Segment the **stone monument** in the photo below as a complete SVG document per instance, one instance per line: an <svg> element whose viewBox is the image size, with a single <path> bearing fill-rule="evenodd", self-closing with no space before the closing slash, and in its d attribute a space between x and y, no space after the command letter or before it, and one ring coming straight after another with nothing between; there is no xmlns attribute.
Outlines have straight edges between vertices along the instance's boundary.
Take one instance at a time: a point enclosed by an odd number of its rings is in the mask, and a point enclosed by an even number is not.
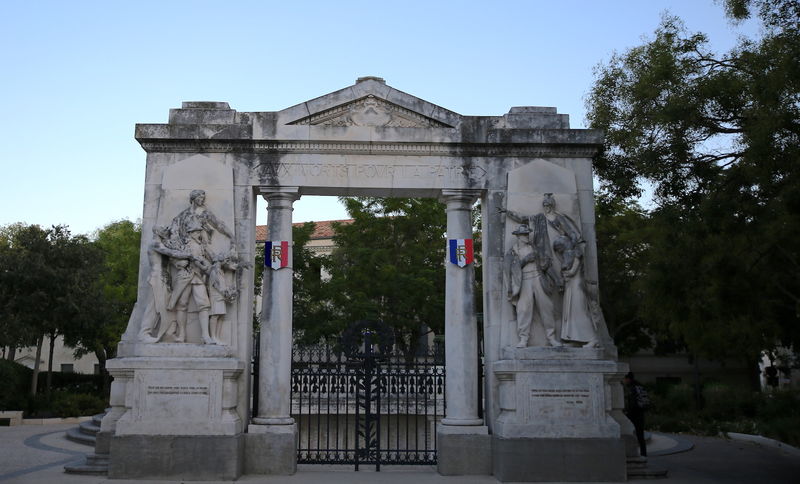
<svg viewBox="0 0 800 484"><path fill-rule="evenodd" d="M628 369L618 362L600 310L595 241L591 160L603 141L600 131L570 129L568 117L549 107L515 107L503 116L464 116L392 88L378 77L364 77L346 88L276 112L237 112L223 102L188 102L170 111L168 124L137 124L136 135L147 157L138 299L115 359L107 365L113 376L110 413L103 419L96 452L109 453L111 478L235 479L242 474L292 474L296 468L297 427L291 412L292 285L292 206L302 195L436 197L446 203L449 259L446 263L445 351L446 355L446 413L437 430L438 466L440 474L494 474L499 480L624 480L626 455L637 455L630 425L622 414L621 378ZM258 195L267 200L270 262L264 273L259 370L259 407L252 415L250 375L256 209ZM483 214L482 253L485 367L484 402L478 402L477 323L473 290L476 266L472 253L471 207L480 198Z"/></svg>

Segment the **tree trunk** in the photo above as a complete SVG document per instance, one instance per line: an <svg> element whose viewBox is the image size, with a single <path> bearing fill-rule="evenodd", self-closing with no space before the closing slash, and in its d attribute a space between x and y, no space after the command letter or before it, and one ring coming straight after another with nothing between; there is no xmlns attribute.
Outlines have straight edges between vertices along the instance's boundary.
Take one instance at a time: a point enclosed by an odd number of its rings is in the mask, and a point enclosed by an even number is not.
<svg viewBox="0 0 800 484"><path fill-rule="evenodd" d="M37 341L37 347L35 357L34 366L32 374L31 389L31 395L35 396L37 392L39 371L40 363L41 352L42 348L44 335L40 335Z"/></svg>
<svg viewBox="0 0 800 484"><path fill-rule="evenodd" d="M53 363L53 359L55 340L56 336L54 332L49 335L50 340L49 344L48 371L46 381L46 390L45 392L48 399L49 399L51 393L52 381Z"/></svg>
<svg viewBox="0 0 800 484"><path fill-rule="evenodd" d="M12 362L15 361L16 352L17 348L14 346L13 346L9 348L7 355L7 359Z"/></svg>

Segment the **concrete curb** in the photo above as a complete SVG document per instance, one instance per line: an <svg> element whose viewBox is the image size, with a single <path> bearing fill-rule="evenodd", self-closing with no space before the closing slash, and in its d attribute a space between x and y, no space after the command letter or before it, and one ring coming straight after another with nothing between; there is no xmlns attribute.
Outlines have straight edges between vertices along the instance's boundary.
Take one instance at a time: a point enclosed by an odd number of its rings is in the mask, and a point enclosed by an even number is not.
<svg viewBox="0 0 800 484"><path fill-rule="evenodd" d="M82 417L60 418L29 418L23 419L23 425L40 425L63 424L76 424L84 422L92 419L92 416L80 416Z"/></svg>
<svg viewBox="0 0 800 484"><path fill-rule="evenodd" d="M662 439L666 441L670 441L674 444L669 447L658 449L652 449L648 448L648 457L654 457L670 455L689 451L694 449L694 444L678 435L673 434L651 433L651 438Z"/></svg>
<svg viewBox="0 0 800 484"><path fill-rule="evenodd" d="M800 448L795 447L774 439L768 438L763 436L729 432L723 432L722 435L732 440L745 441L780 449L789 454L800 457Z"/></svg>

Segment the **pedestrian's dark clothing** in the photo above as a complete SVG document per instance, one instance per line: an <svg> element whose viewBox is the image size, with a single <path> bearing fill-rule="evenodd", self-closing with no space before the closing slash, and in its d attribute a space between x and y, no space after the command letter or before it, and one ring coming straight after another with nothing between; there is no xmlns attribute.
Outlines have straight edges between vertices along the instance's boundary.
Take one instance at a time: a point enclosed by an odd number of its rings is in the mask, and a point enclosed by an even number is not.
<svg viewBox="0 0 800 484"><path fill-rule="evenodd" d="M637 439L640 449L640 456L647 457L647 450L644 435L644 419L645 409L640 407L637 393L644 388L636 380L630 379L625 385L625 413L634 426Z"/></svg>

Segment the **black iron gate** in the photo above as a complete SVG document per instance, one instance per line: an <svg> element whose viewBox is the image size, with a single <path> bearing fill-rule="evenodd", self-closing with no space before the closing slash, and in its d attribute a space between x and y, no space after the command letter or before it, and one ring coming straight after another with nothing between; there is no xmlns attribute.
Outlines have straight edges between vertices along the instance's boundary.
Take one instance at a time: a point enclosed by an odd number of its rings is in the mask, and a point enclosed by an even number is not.
<svg viewBox="0 0 800 484"><path fill-rule="evenodd" d="M412 356L399 354L374 325L361 323L352 328L349 342L346 334L342 345L296 346L293 352L292 383L292 413L299 427L298 463L351 464L358 470L360 465L374 465L378 471L381 465L436 464L436 424L444 415L445 370L443 349L436 346Z"/></svg>
<svg viewBox="0 0 800 484"><path fill-rule="evenodd" d="M354 465L356 470L362 465L375 465L378 471L382 465L431 465L437 463L436 442L436 425L445 415L445 363L443 342L434 343L411 356L400 353L392 343L390 331L381 325L362 321L350 328L336 345L294 346L292 354L292 385L291 392L292 416L299 426L298 463ZM254 333L253 366L253 416L258 414L258 385L259 335ZM479 346L478 362L479 366L479 412L482 417L482 352Z"/></svg>

